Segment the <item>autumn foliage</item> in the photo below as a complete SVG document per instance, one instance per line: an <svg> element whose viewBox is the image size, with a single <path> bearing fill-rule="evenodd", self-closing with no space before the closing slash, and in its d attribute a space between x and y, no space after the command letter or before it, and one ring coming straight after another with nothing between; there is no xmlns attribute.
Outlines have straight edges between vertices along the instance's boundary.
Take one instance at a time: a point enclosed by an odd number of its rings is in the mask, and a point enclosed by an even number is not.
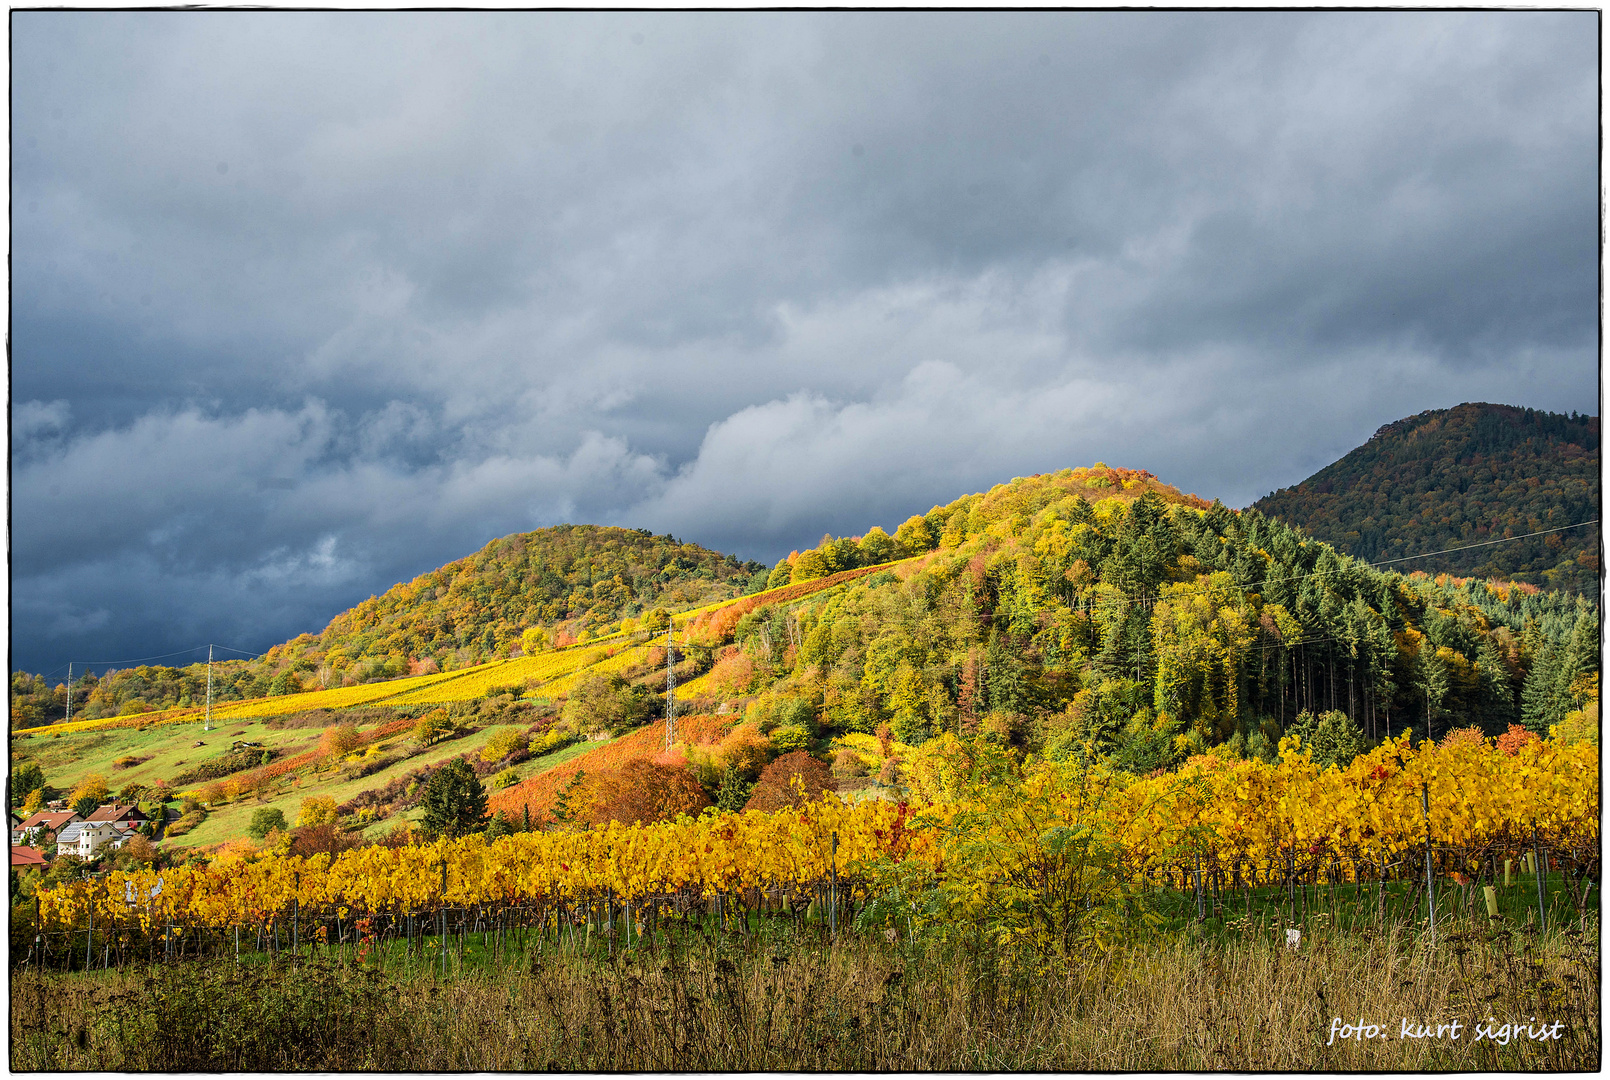
<svg viewBox="0 0 1610 1080"><path fill-rule="evenodd" d="M502 812L508 820L522 820L528 810L533 823L547 819L560 792L581 772L591 778L617 771L630 761L657 758L663 753L665 732L662 719L488 796L488 813ZM676 741L692 746L716 743L722 739L731 720L713 716L690 715L676 717Z"/></svg>
<svg viewBox="0 0 1610 1080"><path fill-rule="evenodd" d="M639 758L629 761L618 769L593 777L588 784L592 806L582 816L593 825L614 821L625 824L648 823L673 819L681 814L694 815L712 803L687 768Z"/></svg>
<svg viewBox="0 0 1610 1080"><path fill-rule="evenodd" d="M1497 749L1507 755L1513 756L1521 749L1532 744L1540 744L1541 740L1536 734L1512 722L1504 734L1497 737L1496 742Z"/></svg>
<svg viewBox="0 0 1610 1080"><path fill-rule="evenodd" d="M355 725L348 723L342 723L325 730L319 742L319 753L324 758L339 758L344 757L363 745L364 740L359 734Z"/></svg>
<svg viewBox="0 0 1610 1080"><path fill-rule="evenodd" d="M793 751L778 758L763 769L745 809L770 812L786 807L797 807L820 798L823 793L837 790L837 784L828 767L822 762L805 751Z"/></svg>

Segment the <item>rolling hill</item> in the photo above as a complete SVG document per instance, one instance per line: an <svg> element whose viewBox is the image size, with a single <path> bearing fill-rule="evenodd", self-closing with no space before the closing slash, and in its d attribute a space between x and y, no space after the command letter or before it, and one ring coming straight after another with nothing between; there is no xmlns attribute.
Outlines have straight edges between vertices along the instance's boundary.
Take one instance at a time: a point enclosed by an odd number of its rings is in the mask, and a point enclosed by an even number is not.
<svg viewBox="0 0 1610 1080"><path fill-rule="evenodd" d="M1297 526L1356 558L1377 562L1567 526L1601 517L1599 417L1557 414L1501 405L1466 403L1451 409L1428 411L1381 427L1369 441L1294 487L1279 490L1252 504L1259 512ZM1591 526L1412 561L1401 568L1522 582L1596 596L1600 571L1599 526Z"/></svg>
<svg viewBox="0 0 1610 1080"><path fill-rule="evenodd" d="M1101 751L1118 767L1141 775L1211 750L1271 759L1285 734L1326 730L1345 748L1412 728L1439 737L1457 728L1597 731L1598 609L1583 599L1534 587L1378 571L1255 509L1233 512L1138 472L1099 466L1015 479L859 537L828 537L767 571L718 556L673 570L658 587L599 570L657 550L650 536L586 527L512 537L363 604L270 654L283 674L305 661L336 670L396 653L416 661L440 635L498 618L487 661L389 678L245 698L216 706L217 735L202 732L195 706L12 730L12 764L33 763L64 793L94 772L127 798L187 795L184 843L213 844L236 838L259 809L279 809L293 822L310 799L329 799L343 829L377 833L418 815L418 793L430 771L460 754L469 758L508 820L544 820L573 781L591 783L649 757L660 776L688 769L711 804L741 806L763 766L797 752L831 758L839 782L866 795L928 788L994 761ZM650 601L673 611L678 646L671 657L645 627L575 613L640 611ZM664 716L668 665L679 682L678 747L668 753L649 727ZM524 620L560 616L559 631L529 655L506 656ZM559 543L568 554L573 591L560 595L531 557ZM580 596L578 566L607 588Z"/></svg>
<svg viewBox="0 0 1610 1080"><path fill-rule="evenodd" d="M759 590L766 583L766 567L645 530L585 525L561 525L495 539L478 552L395 586L337 615L319 634L303 634L254 660L213 664L213 700L224 703L455 671L519 653L523 630L540 626L557 645L592 638L656 607L678 610ZM184 668L148 666L82 675L73 687L74 719L194 707L206 699L207 665L198 663ZM20 671L11 677L11 727L29 727L62 719L66 710L66 689Z"/></svg>

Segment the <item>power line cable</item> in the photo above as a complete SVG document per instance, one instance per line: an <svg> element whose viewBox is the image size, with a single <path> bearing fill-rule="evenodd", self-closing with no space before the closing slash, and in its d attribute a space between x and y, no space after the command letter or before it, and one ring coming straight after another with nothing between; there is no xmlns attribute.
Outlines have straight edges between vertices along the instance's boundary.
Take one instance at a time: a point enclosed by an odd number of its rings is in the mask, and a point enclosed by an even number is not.
<svg viewBox="0 0 1610 1080"><path fill-rule="evenodd" d="M1369 563L1372 566L1382 566L1405 561L1461 551L1569 530L1575 528L1598 523L1600 519L1590 519L1590 520L1550 529L1461 546L1442 550Z"/></svg>
<svg viewBox="0 0 1610 1080"><path fill-rule="evenodd" d="M226 651L235 652L251 658L254 658L266 655L266 650L251 652L220 645L206 646Z"/></svg>
<svg viewBox="0 0 1610 1080"><path fill-rule="evenodd" d="M200 645L192 648L153 656L115 660L96 660L86 661L74 660L43 673L41 677L48 677L74 666L83 665L87 672L91 666L105 665L105 670L110 670L119 665L136 664L183 655L210 648L239 653L247 658L255 658L265 655L267 651L252 652L219 645Z"/></svg>

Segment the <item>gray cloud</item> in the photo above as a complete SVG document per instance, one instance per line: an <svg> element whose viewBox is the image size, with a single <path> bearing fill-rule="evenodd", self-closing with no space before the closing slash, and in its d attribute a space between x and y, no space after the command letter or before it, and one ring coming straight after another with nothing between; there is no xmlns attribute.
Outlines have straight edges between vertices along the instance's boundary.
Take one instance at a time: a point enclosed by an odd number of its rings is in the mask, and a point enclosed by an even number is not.
<svg viewBox="0 0 1610 1080"><path fill-rule="evenodd" d="M282 13L18 12L13 19L13 662L37 670L86 654L146 655L212 636L255 649L319 625L345 605L508 532L568 520L643 525L768 561L831 530L858 532L1019 474L1107 459L1239 506L1336 458L1390 419L1471 399L1591 411L1597 395L1598 129L1596 13Z"/></svg>

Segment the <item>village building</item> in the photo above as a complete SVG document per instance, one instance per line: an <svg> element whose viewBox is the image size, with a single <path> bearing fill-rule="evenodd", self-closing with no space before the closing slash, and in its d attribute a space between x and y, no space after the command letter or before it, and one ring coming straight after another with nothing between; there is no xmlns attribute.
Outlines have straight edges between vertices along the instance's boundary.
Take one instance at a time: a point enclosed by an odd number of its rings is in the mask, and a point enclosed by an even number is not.
<svg viewBox="0 0 1610 1080"><path fill-rule="evenodd" d="M76 854L85 859L93 858L104 849L116 850L124 845L134 829L129 824L107 821L88 821L80 824L77 840ZM58 851L63 850L58 840Z"/></svg>
<svg viewBox="0 0 1610 1080"><path fill-rule="evenodd" d="M13 868L25 869L35 867L45 867L46 861L42 852L30 847L12 844L11 849L11 864Z"/></svg>
<svg viewBox="0 0 1610 1080"><path fill-rule="evenodd" d="M33 840L36 846L43 847L46 843L54 842L56 835L68 824L82 820L79 814L71 810L41 811L30 816L11 830L11 844L16 845L23 844L27 840Z"/></svg>
<svg viewBox="0 0 1610 1080"><path fill-rule="evenodd" d="M148 816L140 810L137 805L112 803L100 806L83 820L87 822L124 822L141 823L148 820Z"/></svg>

